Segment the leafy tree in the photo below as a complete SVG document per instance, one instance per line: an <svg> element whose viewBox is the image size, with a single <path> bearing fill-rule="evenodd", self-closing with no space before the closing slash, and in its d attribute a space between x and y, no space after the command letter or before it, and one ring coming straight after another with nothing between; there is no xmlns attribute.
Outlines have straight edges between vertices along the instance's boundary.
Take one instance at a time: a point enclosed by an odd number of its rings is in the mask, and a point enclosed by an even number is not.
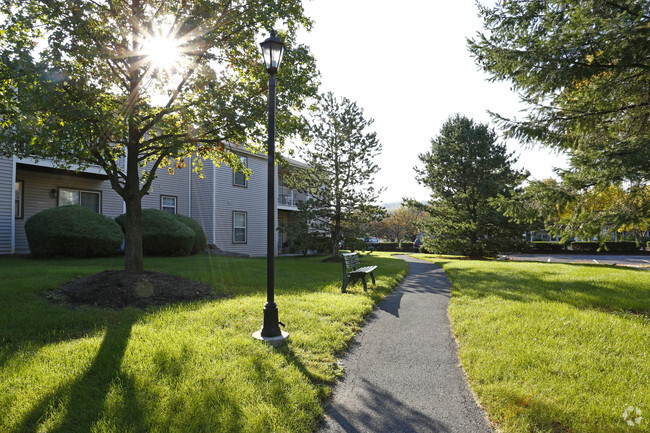
<svg viewBox="0 0 650 433"><path fill-rule="evenodd" d="M303 108L303 99L315 93L316 69L308 49L295 43L297 28L310 26L299 0L273 1L185 0L4 0L0 10L5 19L0 25L0 113L2 120L0 135L0 153L5 155L53 157L64 167L99 165L105 170L113 189L124 199L126 206L126 271L142 272L141 199L149 190L159 168L166 167L172 171L185 166L184 157L192 156L195 170L200 171L204 159L226 163L240 169L240 160L232 151L235 146L257 151L262 149L255 143L265 143L267 114L266 93L267 77L261 62L257 46L263 31L281 19L289 29L281 35L288 47L280 74L277 123L278 145L300 128L301 120L295 113Z"/></svg>
<svg viewBox="0 0 650 433"><path fill-rule="evenodd" d="M622 185L595 186L587 189L578 190L565 183L552 179L541 181L532 181L524 190L507 200L501 201L500 209L504 210L505 214L523 223L536 225L547 230L553 235L560 235L565 242L575 237L585 239L598 238L604 242L621 232L626 232L639 243L643 243L650 226L650 187L646 186L644 190L632 191Z"/></svg>
<svg viewBox="0 0 650 433"><path fill-rule="evenodd" d="M430 216L422 224L426 235L424 245L427 250L450 254L454 253L475 256L493 255L502 250L511 248L521 237L523 230L518 224L514 223L498 210L493 200L500 196L509 197L528 175L511 168L516 161L507 151L505 145L496 143L497 135L484 124L477 124L464 116L456 115L444 123L438 136L431 140L431 151L418 155L423 164L423 169L416 168L418 181L432 190L431 199L427 207Z"/></svg>
<svg viewBox="0 0 650 433"><path fill-rule="evenodd" d="M308 198L303 204L301 212L307 213L310 227L327 232L332 240L332 257L337 258L339 254L339 242L344 239L344 230L349 240L352 233L356 237L369 222L382 216L381 209L374 204L379 194L373 186L374 176L380 168L372 160L381 152L381 145L377 139L375 132L366 132L373 122L364 118L362 109L355 103L346 98L337 99L331 92L322 96L313 115L308 121L312 146L302 151L303 158L310 165L309 169L296 171L289 181L290 185L308 194Z"/></svg>
<svg viewBox="0 0 650 433"><path fill-rule="evenodd" d="M528 104L528 111L523 119L508 119L495 114L499 124L505 128L508 134L528 143L540 143L567 152L572 168L562 174L564 188L574 189L574 198L587 200L574 205L587 209L590 205L590 198L612 186L623 190L628 195L627 202L643 201L650 177L650 63L650 2L642 0L561 0L541 1L499 1L494 7L480 7L486 32L469 41L469 48L476 60L490 74L492 80L509 80L523 102ZM589 218L588 212L576 212L573 216ZM606 213L616 213L616 207L611 207Z"/></svg>
<svg viewBox="0 0 650 433"><path fill-rule="evenodd" d="M390 212L387 217L373 224L373 232L376 236L389 239L399 243L404 240L413 241L416 236L419 232L417 225L418 222L425 217L426 212L422 210L407 206L402 206Z"/></svg>

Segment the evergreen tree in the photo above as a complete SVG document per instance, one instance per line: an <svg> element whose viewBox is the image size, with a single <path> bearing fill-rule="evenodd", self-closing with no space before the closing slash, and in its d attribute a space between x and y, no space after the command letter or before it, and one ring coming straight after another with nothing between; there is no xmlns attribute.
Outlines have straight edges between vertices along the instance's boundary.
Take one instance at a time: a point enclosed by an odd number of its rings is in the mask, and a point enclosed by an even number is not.
<svg viewBox="0 0 650 433"><path fill-rule="evenodd" d="M424 246L427 250L448 254L460 254L478 257L495 254L513 247L521 238L522 228L503 215L492 201L500 196L509 197L528 175L511 168L516 161L507 151L505 145L496 143L497 135L484 124L477 124L464 116L456 115L444 123L438 136L431 141L431 151L418 155L423 164L423 169L416 168L418 181L432 190L431 199L427 207L430 216L422 224L425 234Z"/></svg>
<svg viewBox="0 0 650 433"><path fill-rule="evenodd" d="M310 166L309 170L297 170L289 182L292 186L308 194L308 198L302 205L301 210L307 217L310 226L313 230L326 232L331 237L332 247L332 257L337 258L339 254L339 241L350 241L363 234L363 227L367 228L370 221L380 218L383 214L375 202L380 192L373 187L374 176L380 168L372 161L382 150L375 132L367 132L373 121L364 118L362 109L355 103L346 98L337 99L331 92L321 96L314 114L308 122L312 147L304 150L301 155Z"/></svg>
<svg viewBox="0 0 650 433"><path fill-rule="evenodd" d="M611 187L627 195L625 203L639 203L637 209L650 209L647 192L650 176L650 19L650 0L548 0L544 1L500 1L492 7L480 7L486 32L469 41L469 48L478 63L496 80L508 80L529 108L523 119L510 119L494 114L509 135L528 143L540 143L567 152L572 167L562 173L562 189L572 190L575 228L580 217L596 233L606 228L593 226L594 219L587 210L592 206L594 195L607 195ZM607 209L599 206L601 215L609 214L607 225L618 220L620 230L630 220L624 212L617 218L618 200L613 200ZM641 219L650 217L646 212Z"/></svg>

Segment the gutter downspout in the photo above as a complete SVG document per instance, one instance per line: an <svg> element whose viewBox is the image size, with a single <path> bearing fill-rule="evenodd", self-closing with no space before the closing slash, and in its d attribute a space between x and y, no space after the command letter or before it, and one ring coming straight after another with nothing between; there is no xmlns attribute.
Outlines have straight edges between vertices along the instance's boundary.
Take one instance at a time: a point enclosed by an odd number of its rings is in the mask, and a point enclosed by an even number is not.
<svg viewBox="0 0 650 433"><path fill-rule="evenodd" d="M189 166L188 175L188 216L192 218L192 157L188 157Z"/></svg>
<svg viewBox="0 0 650 433"><path fill-rule="evenodd" d="M15 209L14 211L16 196L15 198L16 168L16 157L14 154L12 157L12 171L11 200L12 206L9 208L13 211L10 211L11 223L10 225L11 227L10 252L11 256L15 254L16 243L15 239L16 231L16 226ZM22 205L24 210L24 203L21 202L21 207ZM24 192L23 195L24 198Z"/></svg>
<svg viewBox="0 0 650 433"><path fill-rule="evenodd" d="M213 242L212 242L215 246L217 245L216 240L216 179L217 175L216 170L216 164L212 161L213 169L213 173L212 192L211 196L212 204L212 230Z"/></svg>
<svg viewBox="0 0 650 433"><path fill-rule="evenodd" d="M127 163L128 157L128 149L125 149L124 164L124 171L127 176L128 176L128 167ZM125 214L126 212L126 204L124 198L122 198L122 213Z"/></svg>

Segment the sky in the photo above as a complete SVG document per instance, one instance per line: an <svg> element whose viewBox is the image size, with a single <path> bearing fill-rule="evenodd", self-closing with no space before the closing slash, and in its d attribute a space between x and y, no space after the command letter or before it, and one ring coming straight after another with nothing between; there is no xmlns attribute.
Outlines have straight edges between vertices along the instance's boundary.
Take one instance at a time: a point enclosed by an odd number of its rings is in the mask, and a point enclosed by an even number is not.
<svg viewBox="0 0 650 433"><path fill-rule="evenodd" d="M375 120L372 127L383 147L382 154L375 160L381 168L375 179L375 186L384 187L378 203L399 202L405 197L423 200L430 198L429 190L416 182L414 167L420 164L418 155L429 150L431 139L437 136L443 123L457 112L481 123L494 124L487 110L514 117L523 107L507 82L490 83L488 77L474 62L467 49L466 38L475 36L482 28L482 19L478 16L474 0L402 0L398 2L381 0L305 0L305 13L314 20L313 31L301 33L299 42L310 47L321 73L321 92L331 91L338 97L347 97L364 110L364 116ZM543 148L526 149L514 141L507 141L508 149L520 158L515 167L527 169L536 180L554 176L553 167L567 167L566 158Z"/></svg>

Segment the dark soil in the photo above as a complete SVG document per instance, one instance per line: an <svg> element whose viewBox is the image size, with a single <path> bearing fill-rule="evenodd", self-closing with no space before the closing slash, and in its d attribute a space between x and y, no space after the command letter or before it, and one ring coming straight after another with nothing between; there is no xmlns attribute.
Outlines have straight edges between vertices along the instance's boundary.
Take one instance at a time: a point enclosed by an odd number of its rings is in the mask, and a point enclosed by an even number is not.
<svg viewBox="0 0 650 433"><path fill-rule="evenodd" d="M214 290L208 285L163 273L146 271L141 274L131 274L124 271L105 271L97 274L67 282L47 294L50 300L69 303L74 306L86 305L104 308L119 309L130 307L145 308L149 306L161 306L179 302L211 299L215 299Z"/></svg>

